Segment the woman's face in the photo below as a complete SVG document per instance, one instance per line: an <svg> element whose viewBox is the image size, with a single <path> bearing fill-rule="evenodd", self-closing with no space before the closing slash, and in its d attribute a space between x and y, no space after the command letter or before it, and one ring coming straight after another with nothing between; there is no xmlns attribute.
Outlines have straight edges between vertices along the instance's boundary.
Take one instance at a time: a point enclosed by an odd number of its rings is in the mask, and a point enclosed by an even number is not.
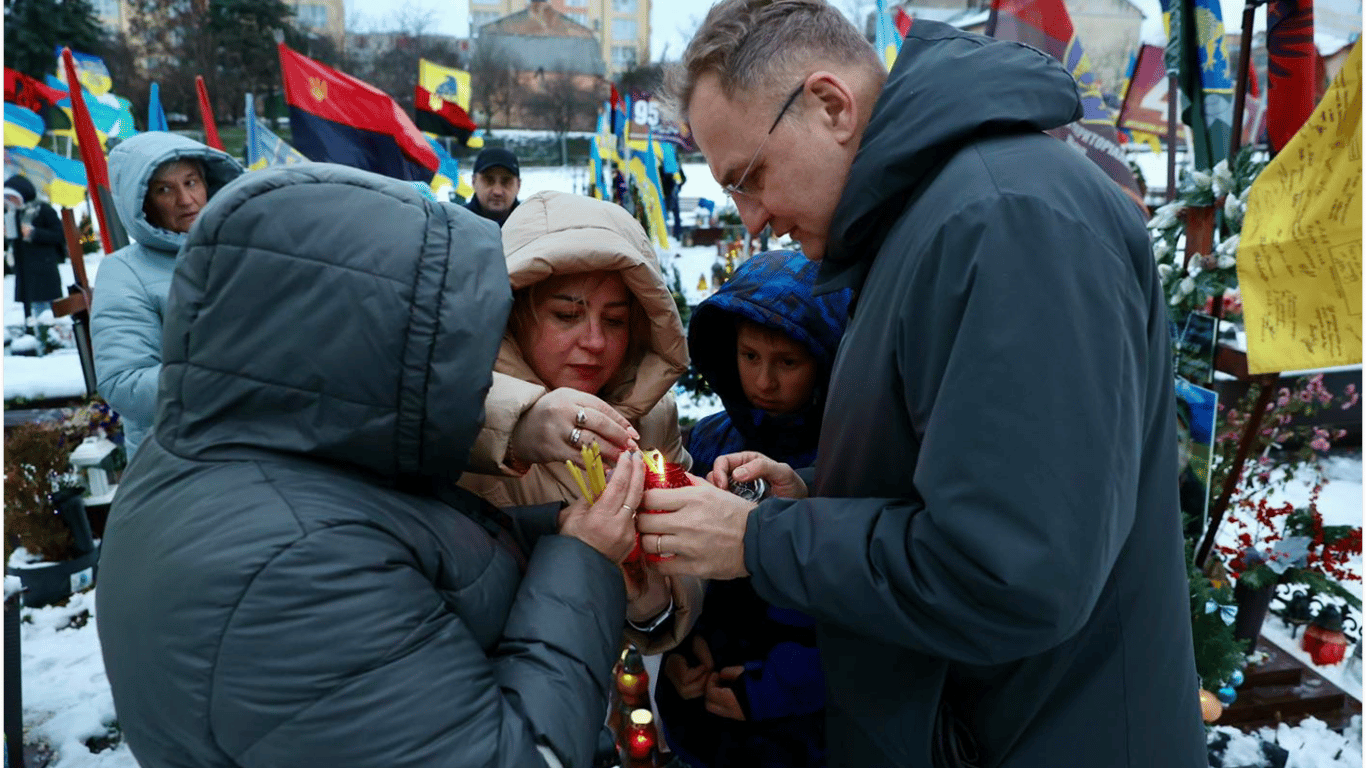
<svg viewBox="0 0 1366 768"><path fill-rule="evenodd" d="M548 278L538 289L532 309L533 322L519 341L531 367L541 381L551 388L568 387L596 395L618 371L624 360L630 340L630 295L618 272L593 272Z"/></svg>

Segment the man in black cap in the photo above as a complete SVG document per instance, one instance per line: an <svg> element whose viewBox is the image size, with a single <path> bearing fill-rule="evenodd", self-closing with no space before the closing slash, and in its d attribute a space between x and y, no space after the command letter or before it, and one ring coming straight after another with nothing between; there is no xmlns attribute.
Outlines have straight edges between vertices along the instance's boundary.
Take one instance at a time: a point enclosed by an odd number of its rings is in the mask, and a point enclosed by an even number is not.
<svg viewBox="0 0 1366 768"><path fill-rule="evenodd" d="M466 206L472 212L496 222L501 226L518 204L517 196L520 189L519 163L515 154L508 149L497 147L483 149L476 157L473 169L473 180L474 196Z"/></svg>

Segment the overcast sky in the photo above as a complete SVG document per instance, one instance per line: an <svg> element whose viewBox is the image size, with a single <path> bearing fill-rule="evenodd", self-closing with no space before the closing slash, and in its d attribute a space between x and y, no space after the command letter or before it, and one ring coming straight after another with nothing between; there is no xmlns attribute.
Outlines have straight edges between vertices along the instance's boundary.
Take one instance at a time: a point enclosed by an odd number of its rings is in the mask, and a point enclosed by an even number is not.
<svg viewBox="0 0 1366 768"><path fill-rule="evenodd" d="M366 29L389 30L395 26L394 22L406 9L411 12L430 13L435 31L448 34L467 36L469 32L467 15L468 3L464 0L407 0L401 3L390 0L346 0L349 29ZM675 61L681 54L691 33L700 22L713 2L709 0L654 0L651 4L651 57L658 61L663 55ZM1158 42L1163 38L1158 0L1130 0L1145 13L1146 19L1142 32L1144 38ZM1241 27L1243 0L1220 0L1226 31L1233 32ZM865 15L876 3L863 0L831 0L848 15L857 7ZM1260 31L1265 25L1265 10L1258 10L1254 30ZM1354 0L1359 14L1360 0Z"/></svg>

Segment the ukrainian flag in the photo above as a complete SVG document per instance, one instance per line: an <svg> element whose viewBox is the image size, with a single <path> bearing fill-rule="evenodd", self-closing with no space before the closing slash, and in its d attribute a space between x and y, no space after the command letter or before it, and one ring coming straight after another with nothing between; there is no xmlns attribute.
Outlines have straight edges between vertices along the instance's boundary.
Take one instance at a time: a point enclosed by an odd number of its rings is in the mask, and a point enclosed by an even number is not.
<svg viewBox="0 0 1366 768"><path fill-rule="evenodd" d="M248 122L248 137L247 148L248 170L258 170L271 166L308 162L309 159L273 132L261 121L253 115Z"/></svg>
<svg viewBox="0 0 1366 768"><path fill-rule="evenodd" d="M134 127L130 103L125 100L108 93L98 96L84 89L82 95L93 125L103 147L109 137L127 138L137 133ZM55 104L67 116L69 125L74 126L71 101L69 96ZM69 136L73 142L80 143L73 126L49 131L55 136ZM70 94L64 83L50 75L47 78L47 85Z"/></svg>
<svg viewBox="0 0 1366 768"><path fill-rule="evenodd" d="M663 200L658 173L659 160L654 147L652 133L647 141L633 140L628 142L629 163L628 168L635 181L646 215L649 234L662 248L669 248L668 230L663 207Z"/></svg>
<svg viewBox="0 0 1366 768"><path fill-rule="evenodd" d="M86 90L97 95L108 93L112 90L112 80L108 67L101 57L72 50L72 56L77 78ZM57 63L58 78L65 86L65 73L61 57L63 46L57 46L55 52Z"/></svg>
<svg viewBox="0 0 1366 768"><path fill-rule="evenodd" d="M424 134L431 145L439 160L439 167L430 184L431 189L436 189L446 185L454 186L458 195L467 200L473 198L473 190L469 183L463 180L460 175L459 162L449 154L441 144L433 136Z"/></svg>
<svg viewBox="0 0 1366 768"><path fill-rule="evenodd" d="M12 146L4 148L4 171L6 178L18 172L24 175L56 205L69 208L78 206L85 200L87 183L84 166L80 161L66 158L41 147L26 148L17 146Z"/></svg>
<svg viewBox="0 0 1366 768"><path fill-rule="evenodd" d="M893 24L891 15L887 9L885 0L877 0L877 20L875 32L876 48L879 54L883 57L886 67L890 71L899 53L902 43L902 37L898 32Z"/></svg>
<svg viewBox="0 0 1366 768"><path fill-rule="evenodd" d="M45 129L44 123L41 117L31 110L13 103L5 102L4 107L4 130L3 143L5 147L14 146L29 148L34 147L38 144Z"/></svg>

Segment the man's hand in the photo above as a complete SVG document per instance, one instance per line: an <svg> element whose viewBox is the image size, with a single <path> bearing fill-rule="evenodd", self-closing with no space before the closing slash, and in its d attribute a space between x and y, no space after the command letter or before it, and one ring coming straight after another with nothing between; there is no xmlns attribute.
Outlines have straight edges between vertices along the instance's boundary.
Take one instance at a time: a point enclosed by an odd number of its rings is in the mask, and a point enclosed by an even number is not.
<svg viewBox="0 0 1366 768"><path fill-rule="evenodd" d="M643 508L662 511L667 514L639 514L635 520L645 552L659 552L666 558L656 565L662 574L689 575L707 578L730 579L748 576L744 563L744 536L749 512L757 505L706 483L691 475L693 485L689 488L648 490L644 493L641 502Z"/></svg>
<svg viewBox="0 0 1366 768"><path fill-rule="evenodd" d="M708 676L705 694L707 711L715 715L741 721L746 719L735 692L729 685L740 677L746 669L742 666L730 666L722 669Z"/></svg>
<svg viewBox="0 0 1366 768"><path fill-rule="evenodd" d="M689 666L685 658L677 652L671 653L666 656L663 669L665 675L677 691L682 699L689 700L703 696L707 689L707 683L713 671L714 663L707 644L701 636L694 636L693 641L694 654L700 662L695 666Z"/></svg>
<svg viewBox="0 0 1366 768"><path fill-rule="evenodd" d="M639 434L626 418L605 402L593 395L570 388L558 388L542 396L518 421L510 437L510 447L518 459L529 464L543 464L570 460L581 464L581 447L597 440L605 464L615 464L623 452L638 449ZM578 437L577 442L572 442L571 437Z"/></svg>
<svg viewBox="0 0 1366 768"><path fill-rule="evenodd" d="M719 456L707 476L708 482L723 490L728 490L731 480L746 481L762 478L769 484L770 495L783 498L800 499L808 497L808 488L790 465L778 462L760 453L751 450Z"/></svg>

